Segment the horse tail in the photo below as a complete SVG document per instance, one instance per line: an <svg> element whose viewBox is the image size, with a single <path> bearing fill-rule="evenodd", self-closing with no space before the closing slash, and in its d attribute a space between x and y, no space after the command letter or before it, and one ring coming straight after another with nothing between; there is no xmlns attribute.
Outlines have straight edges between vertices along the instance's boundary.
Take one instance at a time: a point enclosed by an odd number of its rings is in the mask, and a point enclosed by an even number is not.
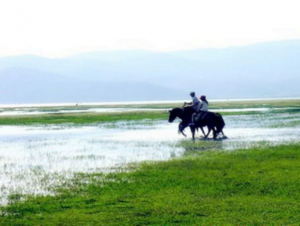
<svg viewBox="0 0 300 226"><path fill-rule="evenodd" d="M216 122L217 132L221 132L223 129L225 125L225 123L221 114L217 113L215 113L216 117Z"/></svg>

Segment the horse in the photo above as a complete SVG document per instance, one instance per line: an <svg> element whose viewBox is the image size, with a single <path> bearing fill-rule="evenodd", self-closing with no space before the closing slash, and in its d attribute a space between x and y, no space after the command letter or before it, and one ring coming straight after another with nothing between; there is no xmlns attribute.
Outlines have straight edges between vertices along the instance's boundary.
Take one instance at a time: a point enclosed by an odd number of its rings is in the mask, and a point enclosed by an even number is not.
<svg viewBox="0 0 300 226"><path fill-rule="evenodd" d="M168 112L170 113L169 118L168 120L171 124L177 117L181 119L182 121L180 122L178 132L183 134L185 136L187 135L183 132L186 127L187 127L190 122L191 124L191 116L188 112L184 112L184 108L174 108ZM195 133L194 128L190 127L192 134ZM205 135L203 128L201 128L204 135Z"/></svg>
<svg viewBox="0 0 300 226"><path fill-rule="evenodd" d="M201 112L201 115L199 115L198 120L195 120L195 125L190 125L193 113L195 113L195 110L191 108L187 107L185 108L173 108L173 109L169 111L169 118L168 120L171 124L177 117L182 120L179 125L179 132L180 132L185 136L186 136L183 131L185 128L189 126L192 133L192 138L195 139L195 130L199 128L200 128L205 137L206 139L212 130L213 132L213 138L216 139L217 135L221 132L224 136L223 130L225 123L221 115L222 114L211 112ZM203 128L203 127L207 126L208 128L208 133L205 135Z"/></svg>

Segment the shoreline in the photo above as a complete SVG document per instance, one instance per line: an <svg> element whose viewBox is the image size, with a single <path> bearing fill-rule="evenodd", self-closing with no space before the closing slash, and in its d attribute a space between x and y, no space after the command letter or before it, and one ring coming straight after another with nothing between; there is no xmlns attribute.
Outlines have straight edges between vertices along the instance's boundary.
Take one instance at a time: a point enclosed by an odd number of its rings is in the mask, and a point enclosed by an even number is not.
<svg viewBox="0 0 300 226"><path fill-rule="evenodd" d="M163 104L172 104L181 103L189 101L190 100L166 100L160 101L156 100L158 101L127 101L119 102L121 101L115 102L80 102L58 103L33 103L11 104L0 104L0 108L15 108L36 107L60 107L75 106L73 107L80 106L111 106L126 105L130 105ZM271 98L235 98L229 99L231 98L223 99L212 99L208 101L213 102L226 102L255 101L270 101L275 100L273 101L280 100L300 100L300 97L275 97Z"/></svg>

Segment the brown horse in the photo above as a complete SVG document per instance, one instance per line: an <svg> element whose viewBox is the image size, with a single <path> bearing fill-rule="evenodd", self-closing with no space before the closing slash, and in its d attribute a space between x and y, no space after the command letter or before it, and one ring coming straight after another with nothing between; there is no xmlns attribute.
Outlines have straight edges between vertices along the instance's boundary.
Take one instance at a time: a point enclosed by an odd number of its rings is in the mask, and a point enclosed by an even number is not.
<svg viewBox="0 0 300 226"><path fill-rule="evenodd" d="M211 112L202 112L200 116L195 122L194 126L189 125L191 122L192 114L196 112L191 108L187 107L185 108L173 108L173 109L169 111L169 120L168 120L170 123L174 121L177 117L181 119L182 120L179 125L179 130L184 136L183 130L187 127L189 126L191 130L193 139L195 139L195 130L199 128L201 129L205 137L206 139L212 130L213 132L213 138L216 139L217 135L221 132L224 136L223 130L225 123L221 115L222 114ZM203 128L203 127L207 126L209 132L205 135Z"/></svg>

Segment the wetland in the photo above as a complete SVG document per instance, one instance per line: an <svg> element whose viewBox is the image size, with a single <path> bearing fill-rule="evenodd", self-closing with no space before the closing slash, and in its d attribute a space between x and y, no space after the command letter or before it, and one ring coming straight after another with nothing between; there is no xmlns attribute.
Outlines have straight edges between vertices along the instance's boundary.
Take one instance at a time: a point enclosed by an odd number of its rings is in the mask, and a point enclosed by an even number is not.
<svg viewBox="0 0 300 226"><path fill-rule="evenodd" d="M279 147L283 145L294 145L299 143L300 127L300 99L289 100L230 101L211 102L211 110L222 112L226 125L224 129L227 139L220 138L215 141L211 138L204 140L198 132L196 141L191 141L191 135L186 128L187 138L177 133L179 120L172 123L167 122L169 108L180 106L180 103L120 105L51 106L41 107L19 107L1 108L0 115L0 173L1 177L0 186L1 191L0 202L1 206L14 206L15 202L26 201L30 197L51 197L59 195L59 188L68 188L73 189L79 179L93 185L95 178L107 178L113 177L115 182L119 176L137 170L145 164L154 165L159 162L163 164L157 168L176 162L181 164L191 158L200 158L208 153L233 153L239 150L262 150Z"/></svg>

